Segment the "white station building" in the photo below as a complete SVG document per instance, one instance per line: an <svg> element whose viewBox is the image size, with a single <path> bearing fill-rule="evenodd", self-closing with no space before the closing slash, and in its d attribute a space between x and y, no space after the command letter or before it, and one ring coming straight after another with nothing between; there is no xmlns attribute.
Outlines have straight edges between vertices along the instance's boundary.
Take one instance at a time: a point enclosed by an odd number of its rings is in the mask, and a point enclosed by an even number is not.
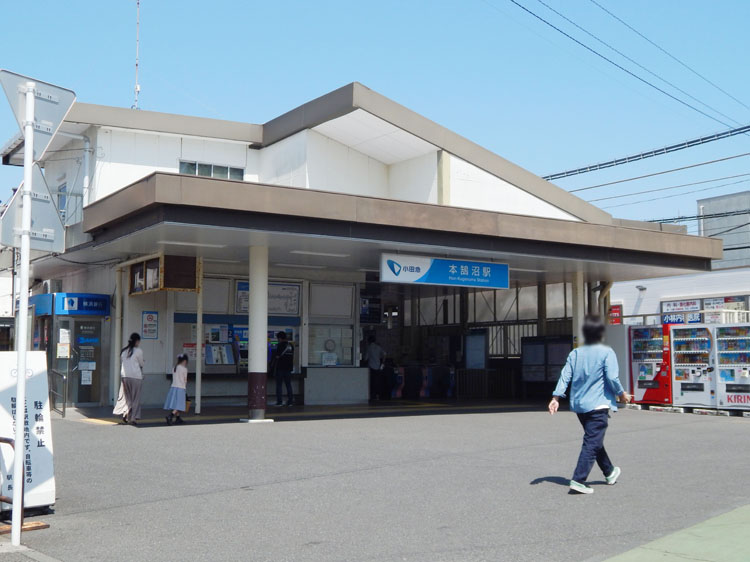
<svg viewBox="0 0 750 562"><path fill-rule="evenodd" d="M399 365L448 366L461 372L466 397L474 375L510 390L509 374L492 361L518 359L521 336L575 335L585 311L604 310L611 282L710 271L712 260L721 258L721 241L688 235L682 227L620 220L476 144L355 82L292 110L262 125L75 103L41 164L51 193L65 219L65 253L33 257L33 347L47 350L51 370L67 377L67 401L74 404L113 404L119 385L119 352L131 332L140 332L146 361L144 389L146 405L160 405L167 391L176 354L190 354L190 392L196 404L247 403L251 417L262 417L273 386L267 383L267 362L275 331L287 331L296 345L294 392L306 404L342 404L368 401L368 370L361 366L362 341L373 333ZM432 259L467 268L467 275L433 285L407 272ZM22 165L24 146L19 135L1 149L3 165ZM509 266L508 280L489 278L501 264ZM10 271L10 250L3 250L3 266ZM421 397L434 377L415 391Z"/></svg>

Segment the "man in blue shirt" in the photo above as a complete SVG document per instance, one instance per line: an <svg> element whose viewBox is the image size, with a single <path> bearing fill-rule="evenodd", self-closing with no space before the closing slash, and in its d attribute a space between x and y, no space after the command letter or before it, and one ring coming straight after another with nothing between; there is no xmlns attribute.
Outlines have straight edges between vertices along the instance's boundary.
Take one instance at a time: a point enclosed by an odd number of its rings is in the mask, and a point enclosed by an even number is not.
<svg viewBox="0 0 750 562"><path fill-rule="evenodd" d="M620 468L613 465L608 456L603 443L611 411L617 411L616 397L627 403L631 398L624 390L619 380L619 373L617 361L614 351L602 343L606 327L599 316L586 316L583 327L584 345L570 352L548 407L550 414L554 414L558 411L560 398L565 397L566 389L570 383L570 400L571 410L577 413L578 418L584 429L584 439L576 468L569 488L576 493L592 494L594 489L585 484L595 461L604 474L607 484L614 486L621 472Z"/></svg>

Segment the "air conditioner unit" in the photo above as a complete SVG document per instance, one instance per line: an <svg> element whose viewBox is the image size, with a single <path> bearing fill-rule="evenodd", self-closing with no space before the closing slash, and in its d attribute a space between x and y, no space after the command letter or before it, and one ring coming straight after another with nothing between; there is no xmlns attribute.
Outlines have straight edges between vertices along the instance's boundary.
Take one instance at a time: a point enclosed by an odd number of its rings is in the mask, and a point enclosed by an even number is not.
<svg viewBox="0 0 750 562"><path fill-rule="evenodd" d="M62 280L58 279L43 280L43 285L42 292L43 294L58 293L62 292Z"/></svg>

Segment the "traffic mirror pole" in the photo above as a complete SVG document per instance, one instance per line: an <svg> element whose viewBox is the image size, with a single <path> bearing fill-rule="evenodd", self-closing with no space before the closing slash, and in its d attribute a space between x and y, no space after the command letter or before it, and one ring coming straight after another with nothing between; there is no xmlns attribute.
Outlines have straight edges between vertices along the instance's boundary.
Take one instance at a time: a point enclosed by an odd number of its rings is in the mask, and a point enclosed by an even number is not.
<svg viewBox="0 0 750 562"><path fill-rule="evenodd" d="M35 82L26 82L25 87L24 156L24 178L22 190L22 212L19 287L19 302L16 325L17 378L15 444L14 453L11 540L12 545L20 546L23 515L23 497L25 473L24 468L25 453L26 387L26 356L28 349L28 316L31 218L32 170L34 154L34 126Z"/></svg>

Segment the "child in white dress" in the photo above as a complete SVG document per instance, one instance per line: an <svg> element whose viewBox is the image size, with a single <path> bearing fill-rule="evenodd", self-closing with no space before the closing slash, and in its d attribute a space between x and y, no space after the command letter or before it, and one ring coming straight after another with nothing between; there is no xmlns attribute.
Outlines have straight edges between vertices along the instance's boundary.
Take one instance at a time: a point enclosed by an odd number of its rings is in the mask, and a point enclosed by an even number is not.
<svg viewBox="0 0 750 562"><path fill-rule="evenodd" d="M184 423L184 421L180 416L180 412L184 412L186 408L186 391L188 356L185 354L180 354L177 358L177 362L173 371L172 384L165 401L164 410L171 410L166 419L168 425L175 423Z"/></svg>

